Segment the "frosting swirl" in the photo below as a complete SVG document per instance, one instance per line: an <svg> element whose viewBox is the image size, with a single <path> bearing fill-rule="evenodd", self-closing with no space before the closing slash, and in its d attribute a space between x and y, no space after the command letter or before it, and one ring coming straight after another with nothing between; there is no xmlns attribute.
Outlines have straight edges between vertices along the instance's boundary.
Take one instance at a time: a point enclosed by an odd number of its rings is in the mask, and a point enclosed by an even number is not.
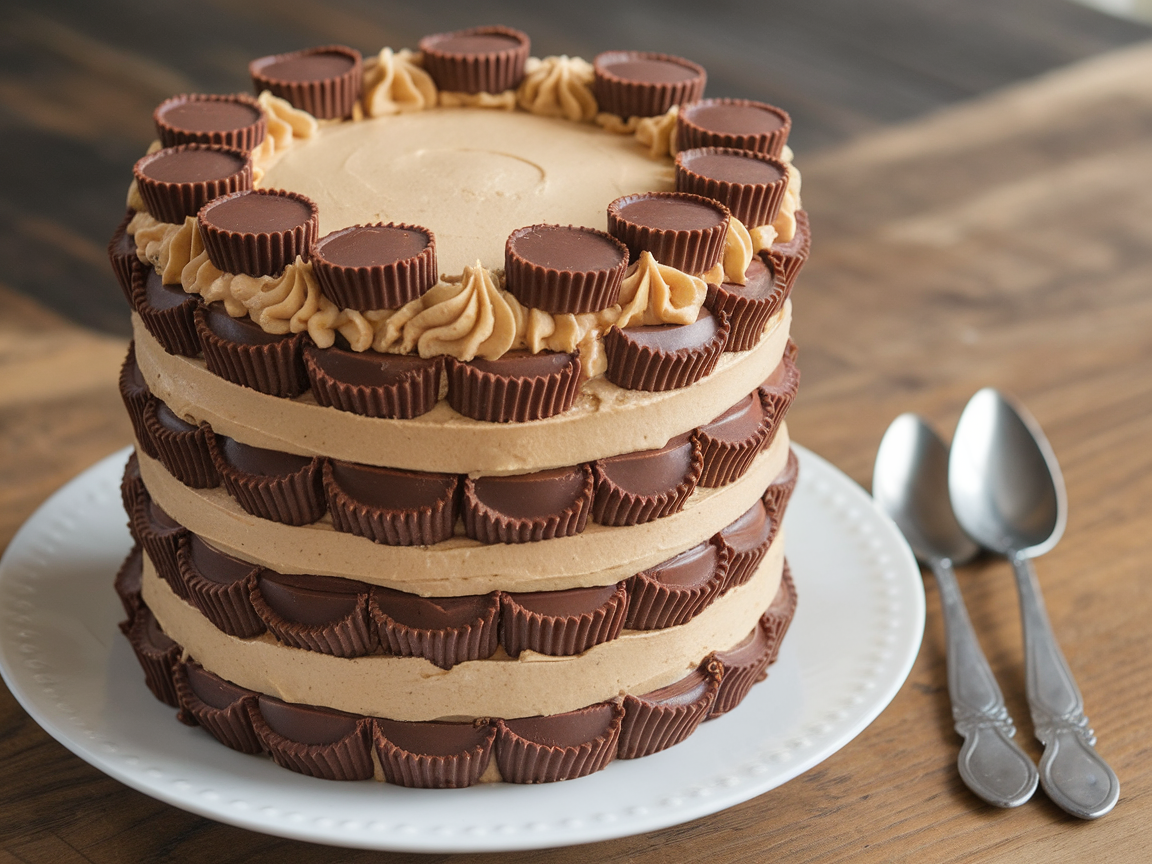
<svg viewBox="0 0 1152 864"><path fill-rule="evenodd" d="M665 114L654 117L640 118L636 124L635 135L639 143L648 147L650 157L657 158L675 156L677 151L675 136L679 106L673 104Z"/></svg>
<svg viewBox="0 0 1152 864"><path fill-rule="evenodd" d="M253 185L257 186L265 171L283 152L292 147L295 139L309 139L315 135L319 127L318 121L308 112L294 107L287 100L274 96L270 91L264 90L257 99L266 114L267 130L264 140L251 153L253 165Z"/></svg>
<svg viewBox="0 0 1152 864"><path fill-rule="evenodd" d="M439 91L439 106L444 107L462 107L485 108L513 111L517 107L516 100L516 90L507 90L497 94L484 92L474 93L468 93L449 91Z"/></svg>
<svg viewBox="0 0 1152 864"><path fill-rule="evenodd" d="M438 99L438 91L432 78L421 66L421 55L408 49L393 53L392 48L384 47L375 58L365 60L362 103L365 114L370 118L435 107Z"/></svg>
<svg viewBox="0 0 1152 864"><path fill-rule="evenodd" d="M643 251L638 261L629 268L622 283L619 296L621 301L620 313L613 322L619 327L671 324L689 324L695 322L707 293L707 286L703 279L657 262L649 251Z"/></svg>
<svg viewBox="0 0 1152 864"><path fill-rule="evenodd" d="M746 280L746 272L757 249L753 238L745 226L734 215L730 219L721 261L701 277L706 283L719 284L723 282L744 285Z"/></svg>
<svg viewBox="0 0 1152 864"><path fill-rule="evenodd" d="M593 66L581 58L563 55L546 57L542 60L530 57L526 65L526 74L517 91L517 102L522 109L542 116L562 117L575 122L592 120L597 115L597 103L591 88L594 77Z"/></svg>

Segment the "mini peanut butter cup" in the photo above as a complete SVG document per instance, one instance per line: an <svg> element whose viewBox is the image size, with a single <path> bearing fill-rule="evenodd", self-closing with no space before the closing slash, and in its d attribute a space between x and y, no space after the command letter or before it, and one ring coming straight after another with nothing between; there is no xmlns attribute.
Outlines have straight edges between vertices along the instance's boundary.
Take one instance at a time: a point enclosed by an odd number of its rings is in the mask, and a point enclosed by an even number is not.
<svg viewBox="0 0 1152 864"><path fill-rule="evenodd" d="M696 433L702 451L703 465L700 485L706 488L714 488L726 485L737 479L746 472L768 438L770 426L763 407L757 393L752 393L733 406L713 421L698 428Z"/></svg>
<svg viewBox="0 0 1152 864"><path fill-rule="evenodd" d="M439 668L448 669L458 663L491 657L498 645L499 597L495 594L453 597L423 597L378 586L373 587L369 602L369 612L379 632L380 643L387 653L399 656L423 656Z"/></svg>
<svg viewBox="0 0 1152 864"><path fill-rule="evenodd" d="M706 147L680 151L675 159L676 190L716 200L724 204L741 223L750 228L771 224L775 220L788 185L789 175L787 166L782 162L765 154L731 148Z"/></svg>
<svg viewBox="0 0 1152 864"><path fill-rule="evenodd" d="M250 189L221 196L210 201L201 208L197 216L205 248L212 264L224 272L254 276L277 276L300 255L307 261L312 243L318 235L318 209L315 203L302 194L276 189Z"/></svg>
<svg viewBox="0 0 1152 864"><path fill-rule="evenodd" d="M266 631L265 625L252 606L250 594L261 568L256 565L233 557L213 547L196 535L190 534L180 542L177 557L178 570L188 598L221 632L240 638L252 638Z"/></svg>
<svg viewBox="0 0 1152 864"><path fill-rule="evenodd" d="M126 463L120 486L121 498L125 510L128 515L130 533L135 541L139 542L133 523L133 517L148 495L139 471L139 463L137 453L135 449L130 455Z"/></svg>
<svg viewBox="0 0 1152 864"><path fill-rule="evenodd" d="M362 311L398 308L426 293L437 282L438 274L434 236L430 230L416 225L378 223L354 226L330 233L313 244L311 252L313 269L322 292L338 306Z"/></svg>
<svg viewBox="0 0 1152 864"><path fill-rule="evenodd" d="M522 80L530 49L530 38L523 32L503 26L487 26L425 36L419 43L424 68L433 79L439 90L468 93L497 93L516 88Z"/></svg>
<svg viewBox="0 0 1152 864"><path fill-rule="evenodd" d="M536 354L521 350L513 350L494 361L476 358L468 362L447 358L448 387L447 399L452 408L462 415L486 422L527 422L546 418L562 413L571 407L579 390L580 361L577 353L543 352Z"/></svg>
<svg viewBox="0 0 1152 864"><path fill-rule="evenodd" d="M525 306L553 313L583 313L599 311L616 303L629 256L628 249L616 238L602 231L580 227L539 224L517 229L508 236L505 249L505 287Z"/></svg>
<svg viewBox="0 0 1152 864"><path fill-rule="evenodd" d="M307 344L303 350L304 364L313 395L319 405L369 417L409 419L431 411L439 399L440 378L444 365L443 357L424 358L414 355L383 354L375 351L359 352L346 351L335 347L323 349Z"/></svg>
<svg viewBox="0 0 1152 864"><path fill-rule="evenodd" d="M794 450L790 450L788 460L784 469L773 481L765 491L762 500L770 516L776 521L782 520L791 496L794 490L798 477L799 462Z"/></svg>
<svg viewBox="0 0 1152 864"><path fill-rule="evenodd" d="M139 543L135 543L132 549L122 563L115 577L114 588L125 610L129 626L134 621L137 614L144 604L141 595L143 563L143 551Z"/></svg>
<svg viewBox="0 0 1152 864"><path fill-rule="evenodd" d="M475 784L488 766L497 732L496 725L484 720L464 723L428 722L406 722L375 717L374 745L386 782L412 788L463 788Z"/></svg>
<svg viewBox="0 0 1152 864"><path fill-rule="evenodd" d="M143 157L135 163L133 171L137 186L150 214L159 221L182 225L188 216L195 216L206 203L218 197L243 190L251 190L253 180L251 159L247 151L201 144L185 144L158 150Z"/></svg>
<svg viewBox="0 0 1152 864"><path fill-rule="evenodd" d="M596 485L592 517L596 523L613 526L634 525L652 521L680 511L696 487L702 470L702 453L691 432L673 438L662 448L631 453L599 460L593 466Z"/></svg>
<svg viewBox="0 0 1152 864"><path fill-rule="evenodd" d="M626 694L623 701L625 711L618 747L617 757L623 759L639 758L668 748L685 740L708 715L719 688L722 672L720 663L705 663L677 682L639 696Z"/></svg>
<svg viewBox="0 0 1152 864"><path fill-rule="evenodd" d="M622 196L609 204L607 214L609 233L623 242L628 248L632 262L638 260L641 252L648 251L660 263L690 274L701 274L713 268L721 260L731 215L723 203L685 192L647 192Z"/></svg>
<svg viewBox="0 0 1152 864"><path fill-rule="evenodd" d="M570 656L579 654L598 644L615 639L624 625L628 596L624 583L611 586L525 593L501 593L502 621L500 639L505 651L514 658L525 650L552 656Z"/></svg>
<svg viewBox="0 0 1152 864"><path fill-rule="evenodd" d="M250 151L262 142L266 134L267 123L263 109L253 98L242 94L181 94L165 100L154 111L153 118L162 146L169 147L194 143L234 148L245 152Z"/></svg>
<svg viewBox="0 0 1152 864"><path fill-rule="evenodd" d="M137 256L135 238L127 233L127 227L136 213L129 207L121 223L117 227L108 245L108 252L110 264L129 306L134 306L132 290L132 275L135 268L142 265Z"/></svg>
<svg viewBox="0 0 1152 864"><path fill-rule="evenodd" d="M588 464L519 475L495 477L465 478L463 490L463 511L465 534L487 544L533 542L578 534L584 530L592 504L594 484L592 470Z"/></svg>
<svg viewBox="0 0 1152 864"><path fill-rule="evenodd" d="M337 577L288 575L265 570L258 575L250 594L252 605L271 633L281 642L290 646L339 657L355 657L373 653L379 643L375 629L370 625L368 611L369 585Z"/></svg>
<svg viewBox="0 0 1152 864"><path fill-rule="evenodd" d="M185 485L194 488L213 488L219 484L219 478L212 460L208 442L214 434L206 422L194 426L179 417L164 403L154 399L146 405L143 415L143 424L155 448L158 459L172 475Z"/></svg>
<svg viewBox="0 0 1152 864"><path fill-rule="evenodd" d="M607 364L605 378L623 389L655 392L679 389L693 384L711 373L724 350L730 333L730 324L725 313L715 314L702 306L695 323L685 325L647 325L627 328L611 327L603 338Z"/></svg>
<svg viewBox="0 0 1152 864"><path fill-rule="evenodd" d="M683 58L657 53L630 51L610 51L599 54L593 61L594 77L593 90L600 111L626 118L633 116L646 117L662 115L673 106L693 102L703 97L707 76L704 67Z"/></svg>
<svg viewBox="0 0 1152 864"><path fill-rule="evenodd" d="M770 661L772 645L759 621L747 636L731 649L713 654L712 661L721 663L723 674L718 694L708 714L712 718L720 716L735 708L746 696L753 685L761 679Z"/></svg>
<svg viewBox="0 0 1152 864"><path fill-rule="evenodd" d="M266 695L258 695L257 704L250 711L254 731L263 747L277 764L301 774L331 780L366 780L375 776L371 754L372 720L333 709L286 702Z"/></svg>
<svg viewBox="0 0 1152 864"><path fill-rule="evenodd" d="M773 372L757 389L771 427L769 434L769 439L773 438L776 430L785 417L798 391L800 373L795 361L798 352L795 343L789 340L781 360Z"/></svg>
<svg viewBox="0 0 1152 864"><path fill-rule="evenodd" d="M329 459L323 466L323 485L333 526L338 531L362 536L382 544L395 546L432 545L448 539L453 535L459 508L459 479L457 475L406 471Z"/></svg>
<svg viewBox="0 0 1152 864"><path fill-rule="evenodd" d="M605 702L561 714L497 721L496 759L504 782L523 783L557 782L584 776L599 771L615 758L624 712L623 706L617 702Z"/></svg>
<svg viewBox="0 0 1152 864"><path fill-rule="evenodd" d="M134 535L142 546L160 577L166 581L178 596L187 599L187 593L178 568L178 551L181 540L188 534L187 530L176 522L155 502L145 492L138 507L130 516Z"/></svg>
<svg viewBox="0 0 1152 864"><path fill-rule="evenodd" d="M263 750L252 726L251 712L256 706L258 694L229 682L206 670L192 660L175 665L174 682L181 706L186 711L217 740L234 750L249 754L259 753Z"/></svg>
<svg viewBox="0 0 1152 864"><path fill-rule="evenodd" d="M798 597L788 562L785 560L780 587L768 609L760 620L760 624L772 646L769 658L769 666L776 661L784 637L793 619L797 605Z"/></svg>
<svg viewBox="0 0 1152 864"><path fill-rule="evenodd" d="M249 318L232 318L220 302L198 307L194 312L193 319L203 351L205 364L210 372L233 383L270 395L292 398L307 390L309 383L303 360L303 347L310 342L306 332L289 335L269 334Z"/></svg>
<svg viewBox="0 0 1152 864"><path fill-rule="evenodd" d="M146 685L157 699L175 708L180 706L173 679L173 667L180 657L182 648L163 632L151 611L145 605L139 611L126 633L138 660L144 672Z"/></svg>
<svg viewBox="0 0 1152 864"><path fill-rule="evenodd" d="M262 57L249 63L249 70L256 94L266 90L319 119L342 119L351 115L362 89L362 60L359 52L346 46L330 45L284 54Z"/></svg>
<svg viewBox="0 0 1152 864"><path fill-rule="evenodd" d="M180 284L166 285L151 266L143 265L134 269L132 276L133 307L148 330L169 354L196 357L201 354L201 346L194 320L195 311L201 304L199 296L186 293Z"/></svg>
<svg viewBox="0 0 1152 864"><path fill-rule="evenodd" d="M720 592L726 580L728 568L728 552L722 544L706 541L630 578L626 582L629 598L625 628L631 630L655 630L684 624L705 609Z"/></svg>
<svg viewBox="0 0 1152 864"><path fill-rule="evenodd" d="M788 295L788 290L782 279L778 279L773 264L754 257L745 271L745 285L727 282L717 285L709 284L705 306L717 314L724 313L729 319L731 331L725 346L726 353L750 350L759 342L769 319L779 311Z"/></svg>
<svg viewBox="0 0 1152 864"><path fill-rule="evenodd" d="M728 572L722 591L726 591L746 583L755 571L775 536L779 522L771 517L762 501L757 500L747 511L719 532L717 539L727 550L729 563Z"/></svg>
<svg viewBox="0 0 1152 864"><path fill-rule="evenodd" d="M717 147L753 151L779 158L791 128L791 120L787 112L768 104L744 99L718 98L702 100L686 106L678 113L676 131L677 149L682 150L709 147Z"/></svg>
<svg viewBox="0 0 1152 864"><path fill-rule="evenodd" d="M803 210L796 210L795 215L795 232L791 241L775 243L767 250L760 253L772 261L785 284L788 291L791 291L797 276L809 256L811 245L811 235L808 214Z"/></svg>
<svg viewBox="0 0 1152 864"><path fill-rule="evenodd" d="M154 399L136 363L134 342L130 342L127 354L119 375L118 384L121 397L129 415L137 443L145 453L153 458L158 457L143 420L146 406Z"/></svg>
<svg viewBox="0 0 1152 864"><path fill-rule="evenodd" d="M209 439L209 451L216 470L225 488L247 513L287 525L307 525L318 521L326 510L321 473L322 457L310 457L250 446L225 436Z"/></svg>

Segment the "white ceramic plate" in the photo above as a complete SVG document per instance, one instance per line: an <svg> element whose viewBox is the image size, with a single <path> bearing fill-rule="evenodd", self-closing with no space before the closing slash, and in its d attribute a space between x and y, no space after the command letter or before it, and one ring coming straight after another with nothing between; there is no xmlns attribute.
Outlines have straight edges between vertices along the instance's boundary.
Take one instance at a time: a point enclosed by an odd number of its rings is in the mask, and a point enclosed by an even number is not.
<svg viewBox="0 0 1152 864"><path fill-rule="evenodd" d="M738 710L701 726L684 744L639 760L619 761L587 778L544 786L486 785L460 790L410 790L373 782L329 782L290 773L264 758L240 755L215 742L205 731L177 723L173 710L151 697L129 646L116 627L123 614L111 580L131 544L117 490L127 450L106 458L59 490L22 527L0 562L0 671L12 692L41 727L80 757L127 785L173 805L224 822L275 835L343 846L422 852L500 851L585 843L645 832L696 819L752 798L808 770L851 741L889 704L908 674L921 642L925 601L919 569L898 531L862 490L830 464L798 446L800 480L786 517L787 552L799 594L798 612L767 682L757 685Z"/></svg>

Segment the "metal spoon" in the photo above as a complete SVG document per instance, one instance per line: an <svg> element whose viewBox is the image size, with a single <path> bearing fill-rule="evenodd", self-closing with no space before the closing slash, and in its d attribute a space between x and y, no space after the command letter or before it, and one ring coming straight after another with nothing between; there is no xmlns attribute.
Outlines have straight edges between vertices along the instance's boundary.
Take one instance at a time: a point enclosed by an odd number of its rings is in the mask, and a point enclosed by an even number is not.
<svg viewBox="0 0 1152 864"><path fill-rule="evenodd" d="M1026 689L1036 737L1046 746L1040 762L1040 781L1046 793L1059 807L1080 818L1095 819L1111 811L1119 796L1119 780L1093 747L1096 739L1083 712L1083 699L1053 634L1030 559L1054 548L1066 524L1066 498L1062 476L1053 452L1037 423L1024 409L995 390L988 387L975 394L964 409L954 436L949 464L949 486L954 512L962 527L978 543L1009 558L1014 569L1021 604L1026 656Z"/></svg>
<svg viewBox="0 0 1152 864"><path fill-rule="evenodd" d="M874 467L873 496L882 509L897 523L918 558L930 566L939 586L946 627L948 682L956 731L965 739L958 758L958 770L966 785L983 800L998 807L1015 807L1027 801L1037 788L1037 767L1012 739L1015 729L994 676L978 644L956 581L952 564L967 561L979 548L966 537L952 513L947 490L948 451L941 439L919 416L905 413L892 422L881 442Z"/></svg>

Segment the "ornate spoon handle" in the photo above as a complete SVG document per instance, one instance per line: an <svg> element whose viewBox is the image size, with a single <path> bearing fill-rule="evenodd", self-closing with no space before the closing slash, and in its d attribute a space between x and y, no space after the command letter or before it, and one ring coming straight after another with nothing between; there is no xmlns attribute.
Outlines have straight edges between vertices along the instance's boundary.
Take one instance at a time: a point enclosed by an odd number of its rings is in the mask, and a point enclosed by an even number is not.
<svg viewBox="0 0 1152 864"><path fill-rule="evenodd" d="M1095 819L1108 813L1118 801L1119 782L1114 772L1094 749L1096 739L1083 710L1083 701L1070 669L1054 636L1030 559L1015 554L1012 559L1021 605L1026 657L1026 689L1035 735L1046 746L1040 762L1040 782L1051 800L1070 814L1086 819Z"/></svg>
<svg viewBox="0 0 1152 864"><path fill-rule="evenodd" d="M1015 728L1004 703L1002 694L976 638L958 586L951 562L945 559L932 561L932 569L939 586L946 626L948 683L956 731L965 739L958 758L959 773L967 786L986 802L1004 808L1019 806L1033 796L1039 778L1035 765L1013 740Z"/></svg>

